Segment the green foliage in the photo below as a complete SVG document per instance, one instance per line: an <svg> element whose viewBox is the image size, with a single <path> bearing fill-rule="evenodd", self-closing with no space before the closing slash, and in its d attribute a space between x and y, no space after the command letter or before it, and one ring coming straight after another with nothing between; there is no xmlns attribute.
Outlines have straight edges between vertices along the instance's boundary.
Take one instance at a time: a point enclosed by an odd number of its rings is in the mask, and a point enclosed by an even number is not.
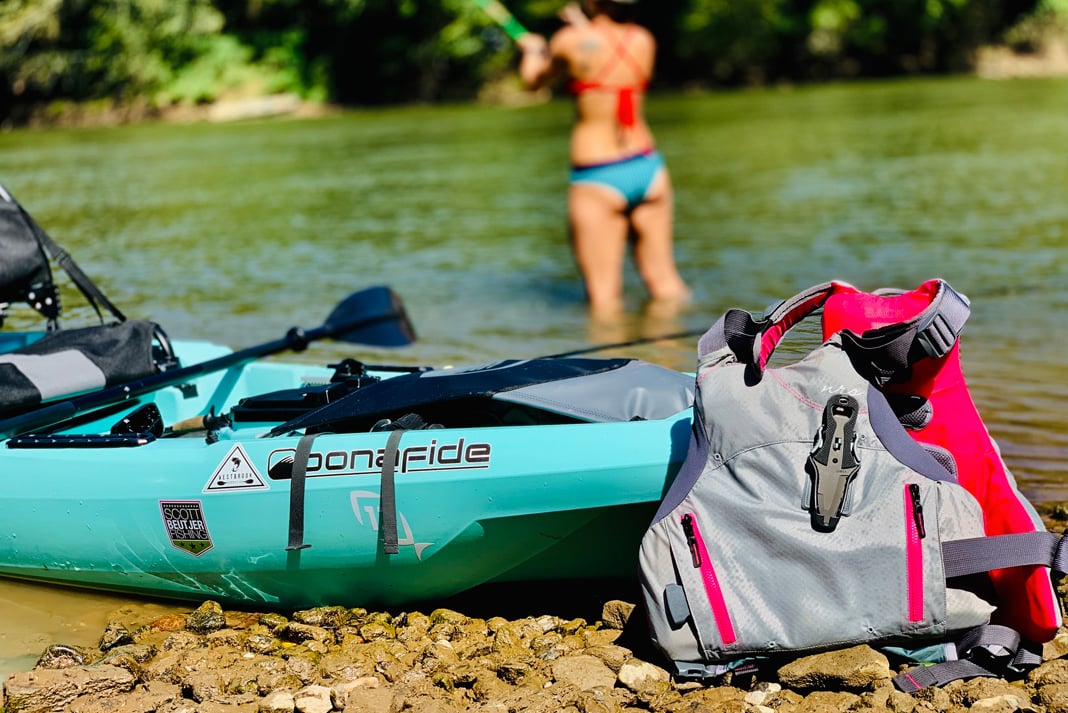
<svg viewBox="0 0 1068 713"><path fill-rule="evenodd" d="M357 104L470 98L487 82L514 72L517 53L512 42L473 0L0 0L0 119L14 107L59 100L126 102L147 97L161 104L209 102L224 96L286 92L312 99ZM654 31L661 47L656 80L662 84L736 84L966 69L970 55L980 44L1001 38L1024 47L1053 32L1068 33L1068 0L649 0L638 5L639 19ZM529 29L548 35L561 25L557 15L565 0L506 0L507 8Z"/></svg>
<svg viewBox="0 0 1068 713"><path fill-rule="evenodd" d="M0 0L0 34L7 49L0 61L0 70L6 77L13 94L45 99L60 97L83 99L102 97L128 98L149 92L169 80L176 68L198 56L203 38L218 34L222 28L222 16L208 0ZM19 38L9 45L7 38Z"/></svg>
<svg viewBox="0 0 1068 713"><path fill-rule="evenodd" d="M264 50L258 53L255 47L241 43L236 37L222 34L203 39L201 51L174 71L172 77L163 83L155 98L160 105L177 103L196 104L209 102L232 95L292 93L315 100L325 100L325 85L307 86L302 78L302 59L300 51L304 37L298 30L284 33L273 33Z"/></svg>
<svg viewBox="0 0 1068 713"><path fill-rule="evenodd" d="M1033 51L1054 40L1058 39L1063 42L1068 41L1068 0L1042 0L1037 9L1006 30L1003 37L1004 41L1011 46L1027 51Z"/></svg>

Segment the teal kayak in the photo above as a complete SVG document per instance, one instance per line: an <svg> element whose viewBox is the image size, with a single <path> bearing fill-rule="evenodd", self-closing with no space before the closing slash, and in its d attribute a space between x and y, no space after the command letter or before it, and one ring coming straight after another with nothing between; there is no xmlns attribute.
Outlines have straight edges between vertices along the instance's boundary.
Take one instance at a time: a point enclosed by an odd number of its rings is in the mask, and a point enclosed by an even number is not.
<svg viewBox="0 0 1068 713"><path fill-rule="evenodd" d="M504 362L465 369L405 371L352 364L321 366L259 358L152 391L40 431L6 438L1 454L5 484L0 513L0 575L139 595L284 608L332 604L380 606L447 597L486 583L635 577L639 541L689 447L693 377L633 359L553 359ZM174 342L183 365L222 357L230 350L207 342Z"/></svg>
<svg viewBox="0 0 1068 713"><path fill-rule="evenodd" d="M10 306L24 303L46 320L45 333L0 333L0 460L5 485L0 500L0 576L169 598L285 608L332 604L375 606L439 599L494 582L636 577L639 541L688 449L694 377L635 360L555 358L507 361L461 369L374 368L349 359L324 367L267 358L324 339L383 347L407 346L416 338L399 297L384 285L356 291L337 304L316 329L292 328L280 339L237 351L204 342L172 342L158 324L127 318L0 184L0 325ZM51 278L54 261L100 316L100 326L61 330L59 285Z"/></svg>

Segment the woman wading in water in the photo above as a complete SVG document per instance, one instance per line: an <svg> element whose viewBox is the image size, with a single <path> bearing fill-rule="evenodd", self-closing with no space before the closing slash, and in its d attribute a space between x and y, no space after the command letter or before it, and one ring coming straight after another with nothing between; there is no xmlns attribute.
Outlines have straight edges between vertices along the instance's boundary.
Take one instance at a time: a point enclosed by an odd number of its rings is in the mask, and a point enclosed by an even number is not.
<svg viewBox="0 0 1068 713"><path fill-rule="evenodd" d="M591 310L598 313L618 312L623 305L623 266L630 234L634 236L633 252L636 266L652 301L680 304L689 300L691 292L677 271L673 253L673 196L669 175L643 115L644 93L654 67L656 43L650 32L629 20L634 0L584 0L585 14L576 4L568 5L560 15L566 24L548 40L532 32L520 38L520 75L527 88L540 88L561 77L569 80L578 110L570 141L571 172L567 203L573 251L585 284Z"/></svg>

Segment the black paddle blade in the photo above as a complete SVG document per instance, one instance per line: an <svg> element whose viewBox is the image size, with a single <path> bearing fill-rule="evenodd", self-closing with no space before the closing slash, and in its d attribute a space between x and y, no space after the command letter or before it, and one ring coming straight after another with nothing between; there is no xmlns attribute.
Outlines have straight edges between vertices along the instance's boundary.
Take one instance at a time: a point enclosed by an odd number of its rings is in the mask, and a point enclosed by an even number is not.
<svg viewBox="0 0 1068 713"><path fill-rule="evenodd" d="M340 341L388 347L403 347L416 341L415 330L408 318L400 298L387 286L375 286L355 292L336 306L323 325L330 337Z"/></svg>

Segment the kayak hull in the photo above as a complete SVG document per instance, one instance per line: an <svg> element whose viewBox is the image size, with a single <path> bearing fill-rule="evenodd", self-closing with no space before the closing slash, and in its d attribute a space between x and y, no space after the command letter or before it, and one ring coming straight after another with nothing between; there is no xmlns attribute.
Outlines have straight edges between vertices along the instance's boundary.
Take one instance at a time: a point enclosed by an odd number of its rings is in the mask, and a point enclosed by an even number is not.
<svg viewBox="0 0 1068 713"><path fill-rule="evenodd" d="M486 583L551 579L629 578L636 576L638 544L662 496L683 461L690 439L690 413L682 412L668 418L647 421L414 430L401 434L394 472L398 553L385 554L382 503L382 466L390 432L322 433L311 441L302 503L294 495L292 465L302 434L263 438L276 423L242 423L206 438L203 431L120 447L5 447L1 453L5 483L0 520L0 575L149 596L284 608L322 605L381 606L448 597ZM330 369L267 360L199 377L192 388L167 387L140 399L157 404L167 425L209 411L223 412L244 397L328 378ZM104 433L125 414L121 411L68 428L66 433ZM214 357L217 346L189 342L181 345L184 363Z"/></svg>

